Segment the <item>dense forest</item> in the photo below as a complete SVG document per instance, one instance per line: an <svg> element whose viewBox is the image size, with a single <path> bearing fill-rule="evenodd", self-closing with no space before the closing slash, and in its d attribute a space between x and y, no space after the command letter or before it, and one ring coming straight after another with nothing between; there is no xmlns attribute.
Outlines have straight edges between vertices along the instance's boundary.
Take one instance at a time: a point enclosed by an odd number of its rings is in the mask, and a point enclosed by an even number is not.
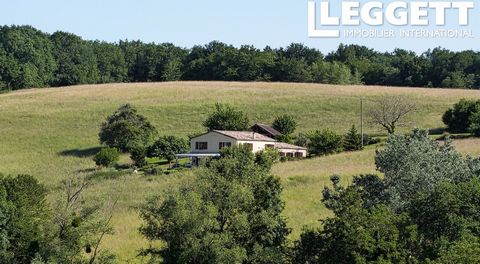
<svg viewBox="0 0 480 264"><path fill-rule="evenodd" d="M0 30L0 91L13 90L32 87L40 87L119 82L132 82L196 80L248 81L305 82L340 84L358 84L426 87L471 88L480 89L480 52L470 51L455 52L440 48L429 50L420 55L408 50L396 49L392 52L379 52L363 46L341 44L336 51L326 54L302 44L292 44L285 48L273 49L267 46L262 50L246 45L239 48L215 41L203 46L195 46L189 49L180 47L167 43L159 44L136 41L120 41L116 43L85 40L73 34L59 31L49 35L30 26L2 26Z"/></svg>

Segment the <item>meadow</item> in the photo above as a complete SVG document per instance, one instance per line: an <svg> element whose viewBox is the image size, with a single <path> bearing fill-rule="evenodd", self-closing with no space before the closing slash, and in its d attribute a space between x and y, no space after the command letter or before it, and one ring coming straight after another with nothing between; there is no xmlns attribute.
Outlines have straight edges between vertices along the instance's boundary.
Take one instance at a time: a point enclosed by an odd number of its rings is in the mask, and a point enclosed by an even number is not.
<svg viewBox="0 0 480 264"><path fill-rule="evenodd" d="M343 135L353 124L359 126L360 97L364 99L366 114L379 97L387 95L401 95L416 103L418 108L401 132L406 132L413 127L437 129L444 127L440 117L449 107L462 98L480 99L480 90L431 89L361 86L339 86L314 84L211 82L175 82L171 83L150 83L87 85L57 88L29 89L0 95L0 172L4 174L30 174L36 177L52 191L52 196L62 195L62 180L88 175L95 166L91 156L99 149L98 134L100 123L123 103L131 103L155 125L161 135L171 135L186 136L203 131L202 122L213 108L215 102L230 103L247 112L251 122L270 123L277 114L287 113L293 115L299 123L297 133L328 127ZM286 205L285 216L293 229L292 238L296 238L304 226L320 226L319 220L330 214L320 203L322 189L329 184L329 175L336 174L343 176L342 182L348 185L353 175L375 173L374 156L376 146L371 146L363 151L339 154L314 159L276 164L272 172L281 178L284 188L283 197ZM108 202L118 200L113 219L115 235L108 237L104 246L117 253L123 263L141 263L143 259L135 257L139 249L148 244L137 232L141 223L136 208L148 197L172 188L191 178L191 171L180 174L153 176L145 176L140 174L124 175L116 179L100 179L95 181L85 194L87 200ZM466 139L455 142L460 152L480 155L479 140ZM366 122L365 131L370 134L382 134L378 127ZM128 157L123 157L122 162L128 162Z"/></svg>

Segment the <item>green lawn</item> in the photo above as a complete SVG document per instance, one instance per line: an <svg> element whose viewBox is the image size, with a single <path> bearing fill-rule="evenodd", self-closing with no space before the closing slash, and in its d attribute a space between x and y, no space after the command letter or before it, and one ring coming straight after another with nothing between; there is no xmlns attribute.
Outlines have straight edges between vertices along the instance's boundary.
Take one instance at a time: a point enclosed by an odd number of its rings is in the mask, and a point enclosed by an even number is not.
<svg viewBox="0 0 480 264"><path fill-rule="evenodd" d="M444 111L461 98L480 98L480 90L461 90L321 85L315 84L195 82L114 84L26 90L0 95L0 172L7 174L29 173L35 176L55 193L59 193L61 181L69 177L78 177L95 167L91 157L99 147L97 136L100 123L121 104L131 103L154 124L162 135L172 134L182 136L197 133L203 130L201 124L215 102L228 102L242 109L250 116L251 122L270 123L275 115L286 113L294 115L299 123L299 132L329 127L340 133L345 133L352 124L359 124L359 98L364 97L366 112L373 106L372 100L384 95L404 95L418 104L418 111L410 119L409 127L435 128L442 127L441 116ZM294 231L291 237L297 237L303 225L316 226L320 218L327 216L328 212L320 203L321 191L328 182L328 177L335 173L345 176L343 180L347 184L353 175L375 172L373 161L375 148L371 147L361 152L346 153L315 159L277 164L272 171L281 178L285 188L283 196L286 203L285 215ZM123 176L117 179L97 180L86 194L87 198L107 202L119 199L113 222L116 234L105 241L105 245L118 254L123 262L136 263L142 259L132 260L140 248L146 244L137 231L141 223L135 208L148 196L174 187L189 179L190 172L180 174L157 176L146 176L138 174ZM478 154L478 141L468 139L457 143L461 151ZM366 132L375 134L382 133L375 127L366 123ZM128 162L128 157L123 156L121 161Z"/></svg>

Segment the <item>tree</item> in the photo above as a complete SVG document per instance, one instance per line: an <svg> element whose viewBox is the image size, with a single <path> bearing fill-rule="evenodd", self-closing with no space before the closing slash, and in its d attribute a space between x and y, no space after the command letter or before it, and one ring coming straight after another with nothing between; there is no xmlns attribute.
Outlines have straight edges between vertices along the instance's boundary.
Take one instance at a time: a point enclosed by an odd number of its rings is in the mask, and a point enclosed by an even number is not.
<svg viewBox="0 0 480 264"><path fill-rule="evenodd" d="M478 137L480 136L480 107L479 107L477 112L472 115L469 120L469 129L468 127L469 132Z"/></svg>
<svg viewBox="0 0 480 264"><path fill-rule="evenodd" d="M154 144L148 147L147 152L147 157L154 157L163 158L167 160L170 166L172 161L176 159L176 154L187 152L189 150L189 146L188 142L184 139L173 136L165 136L159 138Z"/></svg>
<svg viewBox="0 0 480 264"><path fill-rule="evenodd" d="M208 130L230 130L237 131L248 130L249 126L249 120L247 116L240 110L235 109L234 107L228 104L215 103L215 112L211 113L203 124Z"/></svg>
<svg viewBox="0 0 480 264"><path fill-rule="evenodd" d="M309 155L325 155L332 154L338 152L342 150L342 144L343 140L342 136L338 135L334 132L328 129L319 130L312 132L308 134L308 141L307 146Z"/></svg>
<svg viewBox="0 0 480 264"><path fill-rule="evenodd" d="M50 85L54 79L54 72L57 66L53 54L53 46L49 38L48 34L42 32L30 26L2 26L0 29L0 55L4 59L0 59L0 73L2 80L9 89L16 89L36 87L45 87Z"/></svg>
<svg viewBox="0 0 480 264"><path fill-rule="evenodd" d="M447 110L444 114L442 118L447 127L450 132L459 133L463 133L468 131L471 123L471 119L474 114L480 112L480 100L472 100L462 99L451 108Z"/></svg>
<svg viewBox="0 0 480 264"><path fill-rule="evenodd" d="M415 104L405 98L398 96L387 96L389 97L384 97L376 101L376 105L369 113L371 121L374 124L382 126L387 132L389 134L394 134L397 127L405 124L405 118L411 113L416 110Z"/></svg>
<svg viewBox="0 0 480 264"><path fill-rule="evenodd" d="M409 247L415 243L415 226L411 224L407 214L398 214L383 204L377 204L367 208L362 197L363 190L356 185L345 188L338 186L339 177L331 177L334 184L334 190L325 189L323 201L327 207L333 211L334 216L323 221L323 228L319 230L309 230L303 233L295 248L295 263L398 263L402 263L416 259L409 253Z"/></svg>
<svg viewBox="0 0 480 264"><path fill-rule="evenodd" d="M102 83L121 82L125 81L127 78L127 71L128 71L123 52L119 46L111 43L96 41L92 43L93 50L96 56L97 63L97 67L99 72L99 78L98 82Z"/></svg>
<svg viewBox="0 0 480 264"><path fill-rule="evenodd" d="M439 182L464 182L479 174L480 170L476 169L480 164L480 160L476 159L464 159L462 155L455 150L450 141L447 141L441 145L428 137L428 132L415 129L412 135L390 135L385 149L376 152L375 161L377 168L380 172L384 173L387 190L391 197L392 208L399 210L405 209L412 198L421 193L430 193Z"/></svg>
<svg viewBox="0 0 480 264"><path fill-rule="evenodd" d="M133 165L138 168L142 168L143 167L147 164L146 160L147 152L146 148L142 146L138 146L134 148L131 151L130 157L133 162Z"/></svg>
<svg viewBox="0 0 480 264"><path fill-rule="evenodd" d="M363 149L362 142L362 137L358 132L354 124L351 128L349 131L344 137L343 144L343 148L348 151L355 151Z"/></svg>
<svg viewBox="0 0 480 264"><path fill-rule="evenodd" d="M114 148L103 148L94 156L94 160L97 166L110 167L114 165L118 162L120 153L119 153L118 149Z"/></svg>
<svg viewBox="0 0 480 264"><path fill-rule="evenodd" d="M276 117L272 125L273 128L279 132L284 135L289 135L293 134L297 126L297 123L292 115L285 114Z"/></svg>
<svg viewBox="0 0 480 264"><path fill-rule="evenodd" d="M289 231L281 214L283 206L280 196L282 188L278 178L273 177L266 167L257 165L253 153L244 147L223 148L220 160L212 160L208 166L196 171L196 178L190 183L164 195L151 198L142 208L141 213L144 223L141 229L141 233L150 240L156 241L160 240L164 246L158 248L153 246L143 251L144 255L150 255L154 261L162 258L164 263L285 263L286 259L285 250L286 237Z"/></svg>
<svg viewBox="0 0 480 264"><path fill-rule="evenodd" d="M431 262L434 264L447 264L454 263L459 264L480 263L480 238L476 236L468 235L469 234L463 236L462 239L442 248L439 254L441 256L434 261Z"/></svg>
<svg viewBox="0 0 480 264"><path fill-rule="evenodd" d="M101 126L99 137L101 143L113 148L117 148L123 152L127 152L138 147L144 147L151 143L157 132L154 126L143 116L137 113L137 109L128 104L122 106L111 115L107 119Z"/></svg>
<svg viewBox="0 0 480 264"><path fill-rule="evenodd" d="M280 155L277 149L266 149L264 150L256 153L255 156L255 163L267 169L268 170L270 170L274 163L278 162L280 159Z"/></svg>
<svg viewBox="0 0 480 264"><path fill-rule="evenodd" d="M0 257L0 261L3 256L3 263L28 263L40 252L43 245L48 242L48 234L45 229L49 222L49 208L46 199L47 193L46 188L42 185L34 178L28 175L19 175L15 177L0 177L0 190L8 201L6 213L10 212L10 219L5 224L5 229L1 230L7 234L8 240L6 250L6 254Z"/></svg>
<svg viewBox="0 0 480 264"><path fill-rule="evenodd" d="M55 78L54 85L59 86L94 83L98 82L99 73L97 65L97 60L91 44L83 40L79 37L73 34L62 32L56 32L50 36L53 46L53 54L58 65L55 72Z"/></svg>
<svg viewBox="0 0 480 264"><path fill-rule="evenodd" d="M11 219L14 212L14 207L11 202L7 198L7 193L2 183L0 186L0 262L5 263L11 258L8 250L10 245L8 230Z"/></svg>
<svg viewBox="0 0 480 264"><path fill-rule="evenodd" d="M173 60L170 60L165 66L164 72L163 72L162 76L162 80L165 81L177 81L181 79L183 73L182 70L182 63L177 59Z"/></svg>
<svg viewBox="0 0 480 264"><path fill-rule="evenodd" d="M480 203L477 202L480 195L480 181L477 177L469 181L459 183L443 182L439 183L430 193L414 196L412 205L409 209L410 213L425 241L425 258L435 259L445 246L460 240L466 235L472 235L480 239L480 231L477 229L480 224L480 218L478 214L480 211Z"/></svg>
<svg viewBox="0 0 480 264"><path fill-rule="evenodd" d="M106 235L112 235L113 231L111 224L113 210L117 204L114 200L110 209L97 202L91 201L87 203L84 197L84 192L89 188L90 184L82 178L76 177L64 181L64 186L65 195L55 203L52 217L46 231L49 234L48 241L44 246L40 255L36 260L38 262L50 263L101 264L111 264L115 263L115 256L110 253L106 250L101 250L101 245Z"/></svg>

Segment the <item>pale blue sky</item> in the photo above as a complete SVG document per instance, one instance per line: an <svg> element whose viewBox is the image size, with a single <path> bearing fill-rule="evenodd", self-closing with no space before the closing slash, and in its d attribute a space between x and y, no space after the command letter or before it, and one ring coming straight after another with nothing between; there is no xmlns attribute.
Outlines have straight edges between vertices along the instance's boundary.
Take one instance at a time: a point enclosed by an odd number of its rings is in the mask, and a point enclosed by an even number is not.
<svg viewBox="0 0 480 264"><path fill-rule="evenodd" d="M17 0L3 2L1 7L0 24L30 25L50 33L59 30L71 32L81 36L85 39L97 39L116 42L120 39L138 39L148 42L171 42L179 46L188 47L197 44L204 44L213 40L217 40L238 46L242 44L252 44L259 48L269 45L273 47L285 46L292 42L300 42L327 52L334 50L341 42L361 44L380 50L392 50L397 47L413 50L419 52L433 47L440 46L455 50L472 49L479 50L480 38L480 0L475 0L475 9L471 11L469 29L473 30L475 37L466 39L347 39L340 38L330 39L310 39L307 35L307 0L156 0L79 0L75 1L59 0ZM457 18L453 17L447 19L447 23Z"/></svg>

